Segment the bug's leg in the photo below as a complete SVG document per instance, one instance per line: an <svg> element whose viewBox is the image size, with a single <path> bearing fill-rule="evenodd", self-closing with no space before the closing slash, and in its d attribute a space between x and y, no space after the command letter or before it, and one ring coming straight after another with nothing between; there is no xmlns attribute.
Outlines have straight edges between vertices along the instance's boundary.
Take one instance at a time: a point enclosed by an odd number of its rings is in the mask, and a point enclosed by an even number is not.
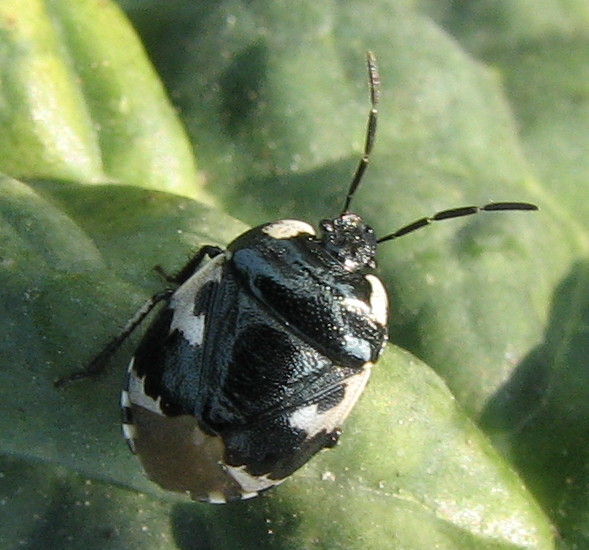
<svg viewBox="0 0 589 550"><path fill-rule="evenodd" d="M102 350L99 354L94 357L87 366L83 369L61 378L54 382L55 388L61 388L73 382L98 375L104 370L109 360L117 350L154 308L160 302L168 300L173 293L175 289L168 289L155 295L141 306L117 336L112 339Z"/></svg>
<svg viewBox="0 0 589 550"><path fill-rule="evenodd" d="M198 250L194 257L190 259L188 263L175 275L169 275L159 264L153 268L168 282L178 285L182 284L195 272L202 262L205 257L214 258L225 251L219 247L209 245L205 245Z"/></svg>
<svg viewBox="0 0 589 550"><path fill-rule="evenodd" d="M105 369L109 360L112 356L124 342L158 304L163 301L167 301L175 291L175 289L168 289L155 295L141 306L117 336L110 341L103 349L84 369L77 371L54 382L55 387L60 388L73 382L98 375ZM186 281L194 272L206 256L212 258L224 252L222 248L207 245L200 248L193 258L174 276L169 276L157 265L156 269L170 282L179 285Z"/></svg>

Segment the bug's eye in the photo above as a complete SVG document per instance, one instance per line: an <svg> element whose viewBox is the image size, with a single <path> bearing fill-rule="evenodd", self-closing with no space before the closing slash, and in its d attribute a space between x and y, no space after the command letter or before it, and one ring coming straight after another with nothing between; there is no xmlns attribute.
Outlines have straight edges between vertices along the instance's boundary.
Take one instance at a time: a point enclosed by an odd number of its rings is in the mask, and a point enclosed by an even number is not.
<svg viewBox="0 0 589 550"><path fill-rule="evenodd" d="M322 232L326 233L330 233L334 231L334 225L332 220L326 219L324 219L319 222L319 226Z"/></svg>

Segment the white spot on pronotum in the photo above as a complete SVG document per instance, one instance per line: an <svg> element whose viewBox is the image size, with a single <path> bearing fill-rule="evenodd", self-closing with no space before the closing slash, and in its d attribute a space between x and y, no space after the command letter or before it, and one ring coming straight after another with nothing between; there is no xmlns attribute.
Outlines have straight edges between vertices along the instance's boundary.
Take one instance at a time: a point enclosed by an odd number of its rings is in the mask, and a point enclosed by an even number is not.
<svg viewBox="0 0 589 550"><path fill-rule="evenodd" d="M347 309L359 314L366 314L370 313L370 306L363 301L359 299L355 298L345 297L347 298L342 299L341 304Z"/></svg>
<svg viewBox="0 0 589 550"><path fill-rule="evenodd" d="M349 334L343 335L343 349L345 349L346 353L361 361L369 361L371 356L371 348L369 342L363 338L359 338Z"/></svg>
<svg viewBox="0 0 589 550"><path fill-rule="evenodd" d="M370 305L374 316L379 323L385 327L388 322L388 299L386 291L381 281L375 275L367 274L365 277L371 287Z"/></svg>
<svg viewBox="0 0 589 550"><path fill-rule="evenodd" d="M301 234L308 234L313 236L315 235L315 231L313 227L307 223L299 220L287 219L271 223L262 228L262 231L271 237L280 240L293 238Z"/></svg>

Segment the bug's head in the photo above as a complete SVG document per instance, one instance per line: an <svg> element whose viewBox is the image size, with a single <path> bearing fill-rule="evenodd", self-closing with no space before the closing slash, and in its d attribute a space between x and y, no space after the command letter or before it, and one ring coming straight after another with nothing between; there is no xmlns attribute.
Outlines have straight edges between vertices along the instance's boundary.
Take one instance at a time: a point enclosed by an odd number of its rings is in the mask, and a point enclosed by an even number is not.
<svg viewBox="0 0 589 550"><path fill-rule="evenodd" d="M325 219L320 222L320 239L325 249L342 263L348 271L352 272L366 268L372 269L376 267L375 257L377 245L377 240L372 228L366 224L360 216L352 213L345 213L340 216L331 220Z"/></svg>
<svg viewBox="0 0 589 550"><path fill-rule="evenodd" d="M320 220L320 240L324 248L343 265L348 271L352 272L364 269L374 269L376 265L375 257L377 242L373 229L365 223L361 217L349 211L350 204L367 168L376 133L378 93L379 77L375 58L372 52L367 52L367 63L369 78L371 109L369 113L364 151L353 177L346 196L341 214L337 218Z"/></svg>

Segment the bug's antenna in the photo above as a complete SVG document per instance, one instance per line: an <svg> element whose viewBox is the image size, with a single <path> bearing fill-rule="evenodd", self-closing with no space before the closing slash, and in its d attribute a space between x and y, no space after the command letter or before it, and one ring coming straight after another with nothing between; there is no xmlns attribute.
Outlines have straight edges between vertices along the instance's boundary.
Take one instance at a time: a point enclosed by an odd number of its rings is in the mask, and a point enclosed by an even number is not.
<svg viewBox="0 0 589 550"><path fill-rule="evenodd" d="M518 210L531 211L538 210L537 206L529 203L517 202L498 202L496 203L491 203L481 207L475 206L469 206L450 209L439 212L430 217L425 217L405 226L394 232L378 239L377 242L380 243L401 237L426 226L436 221L456 218L476 214L483 211L501 211Z"/></svg>
<svg viewBox="0 0 589 550"><path fill-rule="evenodd" d="M368 51L366 56L367 62L370 92L371 109L369 113L364 150L354 175L345 200L342 214L347 212L353 195L360 183L369 163L369 157L373 147L375 139L377 124L377 117L378 113L377 108L379 97L379 89L380 79L376 62L376 58L372 52Z"/></svg>

